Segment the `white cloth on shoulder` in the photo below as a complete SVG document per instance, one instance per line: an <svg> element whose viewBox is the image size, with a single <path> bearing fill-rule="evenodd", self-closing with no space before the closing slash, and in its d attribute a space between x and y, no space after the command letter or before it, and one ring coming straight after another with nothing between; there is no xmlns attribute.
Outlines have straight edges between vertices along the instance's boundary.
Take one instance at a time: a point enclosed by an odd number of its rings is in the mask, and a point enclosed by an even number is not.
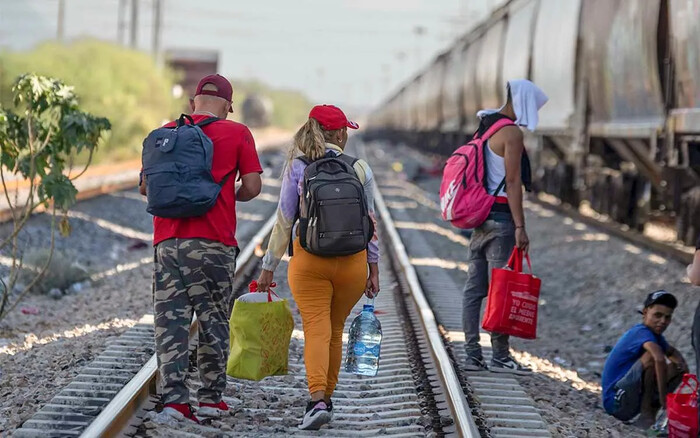
<svg viewBox="0 0 700 438"><path fill-rule="evenodd" d="M514 80L508 81L506 85L506 95L510 92L516 117L515 124L521 126L526 126L528 130L534 131L538 123L538 111L549 99L542 90L529 80L523 79ZM487 109L481 110L476 114L480 119L488 115L500 112L506 105L505 103L500 109Z"/></svg>

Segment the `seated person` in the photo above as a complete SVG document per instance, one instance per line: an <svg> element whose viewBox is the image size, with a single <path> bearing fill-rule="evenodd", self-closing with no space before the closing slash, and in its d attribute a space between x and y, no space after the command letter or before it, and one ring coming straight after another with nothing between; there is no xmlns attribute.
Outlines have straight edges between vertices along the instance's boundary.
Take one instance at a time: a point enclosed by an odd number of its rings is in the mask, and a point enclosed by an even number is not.
<svg viewBox="0 0 700 438"><path fill-rule="evenodd" d="M673 295L663 290L659 290L648 295L644 303L642 323L634 326L621 337L607 358L602 376L603 396L603 404L606 411L620 420L627 422L641 412L637 425L646 429L653 424L659 407L666 407L666 394L673 391L680 382L684 373L688 372L688 367L680 352L668 344L662 334L670 324L673 312L677 305L677 300ZM667 365L667 358L671 361Z"/></svg>

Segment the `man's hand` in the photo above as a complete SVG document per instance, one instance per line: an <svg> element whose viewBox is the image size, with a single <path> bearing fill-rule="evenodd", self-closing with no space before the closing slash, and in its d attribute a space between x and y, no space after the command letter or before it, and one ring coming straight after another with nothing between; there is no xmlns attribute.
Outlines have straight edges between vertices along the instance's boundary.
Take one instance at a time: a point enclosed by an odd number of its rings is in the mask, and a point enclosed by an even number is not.
<svg viewBox="0 0 700 438"><path fill-rule="evenodd" d="M516 246L520 249L525 253L528 253L529 249L529 240L528 236L524 227L518 227L515 231L515 236Z"/></svg>
<svg viewBox="0 0 700 438"><path fill-rule="evenodd" d="M140 175L139 188L139 193L144 196L147 196L146 177L141 171Z"/></svg>
<svg viewBox="0 0 700 438"><path fill-rule="evenodd" d="M674 347L670 347L671 351L668 356L670 361L674 363L678 370L686 373L689 372L689 368L684 358L680 352Z"/></svg>

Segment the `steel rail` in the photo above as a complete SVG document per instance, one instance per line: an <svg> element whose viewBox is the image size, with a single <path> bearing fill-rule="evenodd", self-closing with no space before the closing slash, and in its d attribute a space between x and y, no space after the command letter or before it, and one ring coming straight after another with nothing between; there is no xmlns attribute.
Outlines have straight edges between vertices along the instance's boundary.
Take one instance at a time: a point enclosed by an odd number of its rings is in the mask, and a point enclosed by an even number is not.
<svg viewBox="0 0 700 438"><path fill-rule="evenodd" d="M416 272L410 261L404 245L394 224L392 217L378 188L374 190L375 200L375 205L382 219L381 223L386 232L386 237L390 242L400 265L397 269L397 274L403 275L410 290L411 296L417 308L424 331L429 344L431 353L446 392L446 398L459 435L465 438L477 438L481 436L472 415L471 410L462 389L461 383L455 371L454 366L446 349L433 311L424 293ZM366 157L363 145L358 145L360 155Z"/></svg>
<svg viewBox="0 0 700 438"><path fill-rule="evenodd" d="M130 420L140 409L143 404L147 401L149 396L154 393L156 388L157 362L156 354L153 355L144 366L111 401L81 435L81 437L92 438L102 438L119 436L122 431L127 427ZM260 246L271 231L276 219L276 214L273 214L240 253L237 260L235 274L242 272L256 253L256 249ZM190 338L197 332L197 320L195 315L190 330Z"/></svg>
<svg viewBox="0 0 700 438"><path fill-rule="evenodd" d="M388 209L379 190L375 190L375 204L382 219L382 225L400 264L397 271L404 276L409 287L411 296L417 307L424 330L430 346L431 353L435 362L446 392L446 398L459 435L465 438L479 438L480 434L473 418L459 379L446 349L433 312L424 294L414 267L410 263L405 247L394 225Z"/></svg>

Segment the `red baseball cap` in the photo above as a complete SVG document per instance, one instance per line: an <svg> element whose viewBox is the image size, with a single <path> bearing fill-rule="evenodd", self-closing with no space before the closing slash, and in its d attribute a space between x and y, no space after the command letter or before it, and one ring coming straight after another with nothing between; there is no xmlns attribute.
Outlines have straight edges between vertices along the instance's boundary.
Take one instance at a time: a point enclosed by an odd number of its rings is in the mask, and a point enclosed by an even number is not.
<svg viewBox="0 0 700 438"><path fill-rule="evenodd" d="M324 105L326 104L313 107L309 114L309 118L312 118L318 121L324 130L336 130L344 127L348 127L352 129L359 129L359 124L349 120L343 112L338 107L331 105Z"/></svg>
<svg viewBox="0 0 700 438"><path fill-rule="evenodd" d="M233 91L230 82L224 77L218 74L212 74L214 75L209 75L201 79L197 87L195 95L209 95L219 97L224 99L230 103L232 103L232 99ZM217 88L215 90L203 90L203 86L210 84ZM229 108L229 112L233 112L233 108Z"/></svg>

